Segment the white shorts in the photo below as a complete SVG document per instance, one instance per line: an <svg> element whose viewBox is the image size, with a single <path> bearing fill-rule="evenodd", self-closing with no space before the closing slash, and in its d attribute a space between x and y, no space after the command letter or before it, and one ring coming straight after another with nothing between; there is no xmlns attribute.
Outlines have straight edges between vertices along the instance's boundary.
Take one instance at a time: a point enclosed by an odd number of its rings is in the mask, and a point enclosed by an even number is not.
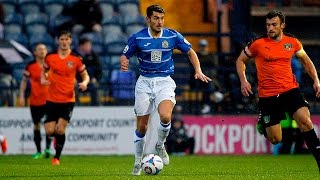
<svg viewBox="0 0 320 180"><path fill-rule="evenodd" d="M145 77L140 75L136 83L135 90L135 101L134 110L136 115L138 116L142 116L150 114L154 111L163 100L170 100L175 104L176 102L175 97L175 93L176 85L174 81L170 76L164 77Z"/></svg>

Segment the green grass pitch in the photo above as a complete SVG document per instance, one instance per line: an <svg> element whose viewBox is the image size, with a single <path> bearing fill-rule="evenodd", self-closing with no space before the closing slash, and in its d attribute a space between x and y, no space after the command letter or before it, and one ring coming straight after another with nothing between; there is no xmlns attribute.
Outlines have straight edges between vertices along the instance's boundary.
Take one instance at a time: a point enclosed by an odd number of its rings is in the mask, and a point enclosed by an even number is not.
<svg viewBox="0 0 320 180"><path fill-rule="evenodd" d="M51 166L51 159L41 159L35 160L26 155L6 155L0 157L0 179L151 179L219 179L230 179L234 180L243 179L294 179L320 179L319 172L316 163L311 155L283 155L275 156L271 155L251 156L171 156L170 166L165 166L160 174L152 177L143 174L137 178L130 175L133 163L133 156L75 156L61 155L61 166Z"/></svg>

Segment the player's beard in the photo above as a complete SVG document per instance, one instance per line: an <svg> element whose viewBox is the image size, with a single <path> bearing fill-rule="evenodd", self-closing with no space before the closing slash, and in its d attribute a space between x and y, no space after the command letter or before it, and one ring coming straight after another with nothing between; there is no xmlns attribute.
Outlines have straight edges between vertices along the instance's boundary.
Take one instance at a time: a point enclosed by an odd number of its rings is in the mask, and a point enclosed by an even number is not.
<svg viewBox="0 0 320 180"><path fill-rule="evenodd" d="M277 40L280 35L280 32L277 33L275 32L274 31L272 36L269 31L268 35L271 39L276 40Z"/></svg>

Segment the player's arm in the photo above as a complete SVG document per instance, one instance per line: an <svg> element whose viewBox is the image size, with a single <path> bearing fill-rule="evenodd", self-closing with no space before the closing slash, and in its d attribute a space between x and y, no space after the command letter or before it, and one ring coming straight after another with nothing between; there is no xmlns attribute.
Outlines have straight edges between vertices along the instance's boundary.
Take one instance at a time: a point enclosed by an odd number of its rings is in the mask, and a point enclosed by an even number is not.
<svg viewBox="0 0 320 180"><path fill-rule="evenodd" d="M200 62L197 55L193 49L191 47L190 49L187 53L188 56L190 61L191 62L193 66L195 71L195 76L194 74L195 79L199 79L204 82L205 82L209 83L207 82L211 81L211 79L202 73L201 67L200 66Z"/></svg>
<svg viewBox="0 0 320 180"><path fill-rule="evenodd" d="M298 51L297 50L296 55L301 62L305 70L308 74L313 80L314 81L313 86L314 89L316 93L316 97L320 97L320 84L317 72L315 67L313 63L309 57L303 49L302 49Z"/></svg>
<svg viewBox="0 0 320 180"><path fill-rule="evenodd" d="M129 60L125 55L121 55L120 58L120 67L121 71L128 71L129 65Z"/></svg>
<svg viewBox="0 0 320 180"><path fill-rule="evenodd" d="M87 86L90 80L90 78L88 74L87 70L84 69L80 74L81 78L82 78L82 82L81 82L78 84L79 88L81 91L85 91L87 88Z"/></svg>
<svg viewBox="0 0 320 180"><path fill-rule="evenodd" d="M24 74L20 83L19 94L19 102L20 106L25 106L25 91L27 87L28 77Z"/></svg>
<svg viewBox="0 0 320 180"><path fill-rule="evenodd" d="M239 77L241 84L241 91L244 96L249 96L249 92L251 94L253 94L251 89L251 85L250 84L247 80L245 72L246 68L246 63L249 59L250 58L246 55L244 49L239 56L236 62L236 67L237 73Z"/></svg>

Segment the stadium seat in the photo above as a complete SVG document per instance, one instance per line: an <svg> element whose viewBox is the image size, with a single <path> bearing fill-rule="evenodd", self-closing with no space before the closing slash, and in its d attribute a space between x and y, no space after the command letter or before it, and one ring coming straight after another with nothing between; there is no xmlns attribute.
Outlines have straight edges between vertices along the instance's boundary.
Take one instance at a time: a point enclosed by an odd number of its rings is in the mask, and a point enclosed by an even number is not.
<svg viewBox="0 0 320 180"><path fill-rule="evenodd" d="M37 35L39 34L34 34L30 36L29 37L29 46L31 49L35 49L34 48L37 43L42 43L46 45L49 52L54 50L55 46L55 42L53 38L50 34L46 33L47 34Z"/></svg>
<svg viewBox="0 0 320 180"><path fill-rule="evenodd" d="M125 33L129 36L130 36L135 33L141 30L147 26L145 26L137 24L130 24L132 25L128 25L124 28L126 28L125 31Z"/></svg>
<svg viewBox="0 0 320 180"><path fill-rule="evenodd" d="M106 18L112 17L114 13L114 3L113 5L112 1L108 0L110 1L99 1L99 4L103 14L103 19Z"/></svg>
<svg viewBox="0 0 320 180"><path fill-rule="evenodd" d="M39 14L33 13L31 14L27 14L25 17L25 21L24 21L26 33L29 35L34 34L43 34L47 33L48 19L47 15L43 13L37 13Z"/></svg>
<svg viewBox="0 0 320 180"><path fill-rule="evenodd" d="M9 41L10 40L14 40L23 45L27 48L29 47L28 41L29 43L27 36L23 34L20 33L18 34L13 33L9 33L4 35L4 39Z"/></svg>
<svg viewBox="0 0 320 180"><path fill-rule="evenodd" d="M62 13L60 12L62 12L65 5L65 0L43 0L43 4L44 12L50 17L48 18L53 18L60 14Z"/></svg>
<svg viewBox="0 0 320 180"><path fill-rule="evenodd" d="M127 44L126 42L120 41L118 42L113 42L106 44L105 45L105 53L108 54L112 55L115 54L120 54L122 53L124 49Z"/></svg>
<svg viewBox="0 0 320 180"><path fill-rule="evenodd" d="M129 16L136 16L140 14L139 9L139 4L138 4L135 2L127 1L129 2L122 2L118 3L118 6L119 12L122 17Z"/></svg>
<svg viewBox="0 0 320 180"><path fill-rule="evenodd" d="M136 75L133 71L129 71L131 70L125 72L118 70L113 70L111 73L110 81L111 85L112 97L116 99L117 100L133 100L134 98L134 91L136 80Z"/></svg>
<svg viewBox="0 0 320 180"><path fill-rule="evenodd" d="M103 41L105 45L110 44L108 43L119 42L127 42L127 38L129 37L125 36L127 35L121 32L119 34L118 32L114 32L110 31L109 33L104 36L104 41Z"/></svg>
<svg viewBox="0 0 320 180"><path fill-rule="evenodd" d="M18 0L18 6L19 6L18 8L20 12L21 13L25 15L31 13L40 13L41 8L41 4L42 0Z"/></svg>
<svg viewBox="0 0 320 180"><path fill-rule="evenodd" d="M121 33L122 31L122 20L120 16L115 15L113 16L108 18L104 18L102 22L102 32L105 36L106 35L110 33L114 34L115 33Z"/></svg>
<svg viewBox="0 0 320 180"><path fill-rule="evenodd" d="M19 24L14 23L10 23L8 24L4 24L4 34L8 34L10 33L14 34L18 34L22 33L22 26Z"/></svg>
<svg viewBox="0 0 320 180"><path fill-rule="evenodd" d="M12 12L14 13L6 14L5 16L4 23L7 24L12 24L10 23L18 24L22 25L23 23L23 18L21 14L19 14Z"/></svg>
<svg viewBox="0 0 320 180"><path fill-rule="evenodd" d="M4 14L6 15L11 14L16 12L16 10L17 4L15 0L0 0L0 2L2 5L4 10Z"/></svg>

